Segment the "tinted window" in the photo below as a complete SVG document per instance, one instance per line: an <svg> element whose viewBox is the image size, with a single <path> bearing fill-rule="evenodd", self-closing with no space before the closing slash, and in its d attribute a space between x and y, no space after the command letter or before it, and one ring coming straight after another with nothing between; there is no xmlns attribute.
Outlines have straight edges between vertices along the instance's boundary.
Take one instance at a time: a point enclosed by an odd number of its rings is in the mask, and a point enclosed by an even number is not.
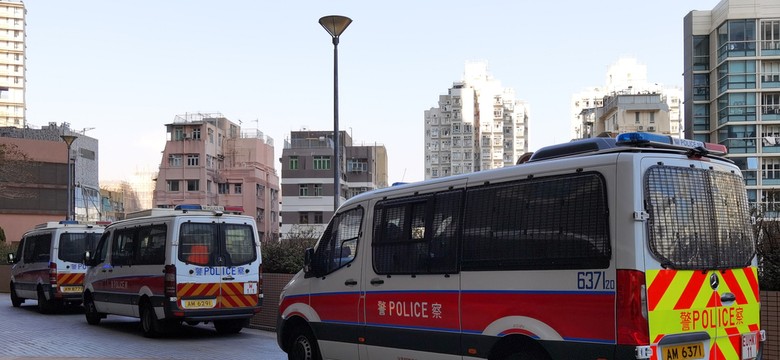
<svg viewBox="0 0 780 360"><path fill-rule="evenodd" d="M254 262L258 257L257 249L255 245L255 234L252 226L241 224L195 223L185 223L181 225L179 244L179 259L184 262L197 265L208 266L235 266Z"/></svg>
<svg viewBox="0 0 780 360"><path fill-rule="evenodd" d="M607 268L612 257L609 239L607 198L604 179L597 173L582 174L524 180L477 187L467 190L462 238L463 242L461 270L498 270Z"/></svg>
<svg viewBox="0 0 780 360"><path fill-rule="evenodd" d="M102 233L64 233L60 236L58 252L58 257L60 260L74 263L80 263L82 260L86 251L93 251Z"/></svg>
<svg viewBox="0 0 780 360"><path fill-rule="evenodd" d="M51 233L46 233L44 234L36 235L26 238L24 250L24 263L45 262L50 262L51 240Z"/></svg>
<svg viewBox="0 0 780 360"><path fill-rule="evenodd" d="M363 208L359 207L338 214L333 218L317 245L312 262L316 274L323 275L330 273L344 266L353 261L356 254L363 216Z"/></svg>
<svg viewBox="0 0 780 360"><path fill-rule="evenodd" d="M252 227L247 225L231 224L223 224L224 236L225 234L226 254L230 260L231 265L240 265L250 263L257 259L255 240Z"/></svg>
<svg viewBox="0 0 780 360"><path fill-rule="evenodd" d="M135 252L136 241L135 238L135 231L132 229L121 229L116 231L112 243L111 260L111 264L115 266L132 265Z"/></svg>

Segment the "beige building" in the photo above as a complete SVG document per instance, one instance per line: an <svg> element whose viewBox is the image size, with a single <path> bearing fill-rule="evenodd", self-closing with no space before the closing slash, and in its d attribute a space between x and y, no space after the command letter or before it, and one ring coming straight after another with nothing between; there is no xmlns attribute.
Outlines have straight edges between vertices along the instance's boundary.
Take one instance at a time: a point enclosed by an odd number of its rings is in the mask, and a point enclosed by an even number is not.
<svg viewBox="0 0 780 360"><path fill-rule="evenodd" d="M597 136L606 133L619 134L617 133L641 131L671 135L671 126L669 116L669 109L664 95L656 93L639 94L623 93L604 97L602 106L595 109L593 129L593 135Z"/></svg>
<svg viewBox="0 0 780 360"><path fill-rule="evenodd" d="M168 136L156 182L153 199L154 207L171 208L181 204L213 205L224 206L226 210L252 216L256 219L262 239L275 239L279 237L279 200L280 182L274 166L274 151L273 140L256 129L242 131L239 125L229 120L219 113L189 113L176 116L174 122L166 125Z"/></svg>
<svg viewBox="0 0 780 360"><path fill-rule="evenodd" d="M24 127L26 123L25 113L26 73L26 10L22 0L1 0L0 5L0 126Z"/></svg>
<svg viewBox="0 0 780 360"><path fill-rule="evenodd" d="M684 69L685 133L687 138L722 144L728 148L728 157L740 167L747 186L748 201L765 217L780 218L780 3L776 0L722 0L712 10L692 11L684 17Z"/></svg>

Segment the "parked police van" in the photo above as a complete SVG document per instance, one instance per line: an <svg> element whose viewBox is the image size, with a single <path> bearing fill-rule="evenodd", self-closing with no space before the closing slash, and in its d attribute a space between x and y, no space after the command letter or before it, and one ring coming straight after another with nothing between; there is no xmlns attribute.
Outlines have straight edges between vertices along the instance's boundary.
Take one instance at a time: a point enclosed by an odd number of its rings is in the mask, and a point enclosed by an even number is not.
<svg viewBox="0 0 780 360"><path fill-rule="evenodd" d="M724 157L725 146L646 133L624 133L615 138L586 139L540 149L523 164L376 190L348 199L339 209L314 248L307 250L304 269L294 276L281 293L277 333L279 345L293 359L759 359L766 336L759 323L760 310L755 247L744 182L739 167Z"/></svg>
<svg viewBox="0 0 780 360"><path fill-rule="evenodd" d="M173 209L151 209L128 215L128 219L115 222L107 227L93 254L88 254L85 262L89 265L86 276L83 295L86 319L89 324L96 325L109 314L140 318L144 336L155 337L184 322L193 325L202 322L212 322L219 333L238 333L260 309L262 295L260 242L255 221L251 216L226 214L218 207L202 207L198 205L181 205Z"/></svg>
<svg viewBox="0 0 780 360"><path fill-rule="evenodd" d="M8 262L13 265L11 269L10 296L13 307L18 307L28 299L37 300L39 311L43 313L53 312L67 304L80 304L82 300L82 285L86 268L82 263L83 252L93 249L104 230L102 225L88 224L65 220L65 221L42 223L23 235L15 254L8 254Z"/></svg>

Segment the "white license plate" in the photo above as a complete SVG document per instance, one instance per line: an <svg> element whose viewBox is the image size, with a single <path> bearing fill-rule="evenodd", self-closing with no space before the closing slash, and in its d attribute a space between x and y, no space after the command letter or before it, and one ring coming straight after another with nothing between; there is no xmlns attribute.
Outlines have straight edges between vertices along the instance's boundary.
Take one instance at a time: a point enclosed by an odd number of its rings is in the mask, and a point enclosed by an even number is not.
<svg viewBox="0 0 780 360"><path fill-rule="evenodd" d="M83 288L81 287L83 286L62 286L61 285L60 290L62 293L81 293Z"/></svg>
<svg viewBox="0 0 780 360"><path fill-rule="evenodd" d="M200 309L211 308L215 307L216 303L216 299L191 299L189 300L182 300L183 308L188 309Z"/></svg>
<svg viewBox="0 0 780 360"><path fill-rule="evenodd" d="M244 295L253 295L258 293L258 283L256 282L247 282L245 283L244 284Z"/></svg>
<svg viewBox="0 0 780 360"><path fill-rule="evenodd" d="M742 334L742 355L741 357L743 360L748 359L753 359L757 357L757 338L756 333L751 333L747 334Z"/></svg>

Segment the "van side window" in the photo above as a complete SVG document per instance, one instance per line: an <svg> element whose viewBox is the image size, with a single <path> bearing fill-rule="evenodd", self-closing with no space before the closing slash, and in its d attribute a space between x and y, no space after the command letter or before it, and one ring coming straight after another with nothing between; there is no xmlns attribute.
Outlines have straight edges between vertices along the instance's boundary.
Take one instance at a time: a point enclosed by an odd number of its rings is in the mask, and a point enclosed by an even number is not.
<svg viewBox="0 0 780 360"><path fill-rule="evenodd" d="M467 190L464 221L461 270L511 270L608 268L611 257L608 223L608 210L605 181L599 173L581 173L574 175L558 176L486 185Z"/></svg>
<svg viewBox="0 0 780 360"><path fill-rule="evenodd" d="M111 264L115 266L133 265L134 250L135 244L135 233L134 229L120 229L122 230L117 230L112 242Z"/></svg>
<svg viewBox="0 0 780 360"><path fill-rule="evenodd" d="M31 236L26 239L24 254L24 263L45 262L50 262L51 240L51 234L49 233Z"/></svg>
<svg viewBox="0 0 780 360"><path fill-rule="evenodd" d="M111 232L109 231L105 231L102 236L96 247L95 252L92 256L92 260L96 263L101 263L105 262L107 256L108 244L110 240Z"/></svg>
<svg viewBox="0 0 780 360"><path fill-rule="evenodd" d="M156 225L144 227L138 229L138 235L139 243L138 250L134 258L135 260L134 264L143 265L161 265L165 263L165 250L167 230L167 226L163 224L159 225Z"/></svg>
<svg viewBox="0 0 780 360"><path fill-rule="evenodd" d="M356 254L364 211L362 207L358 207L353 209L337 214L332 220L323 235L315 251L314 257L312 262L316 268L316 274L325 275L334 271L352 262Z"/></svg>
<svg viewBox="0 0 780 360"><path fill-rule="evenodd" d="M376 274L400 274L453 273L457 272L458 235L461 222L462 196L463 190L445 192L411 197L380 202L375 206L374 221L374 244L372 252Z"/></svg>

